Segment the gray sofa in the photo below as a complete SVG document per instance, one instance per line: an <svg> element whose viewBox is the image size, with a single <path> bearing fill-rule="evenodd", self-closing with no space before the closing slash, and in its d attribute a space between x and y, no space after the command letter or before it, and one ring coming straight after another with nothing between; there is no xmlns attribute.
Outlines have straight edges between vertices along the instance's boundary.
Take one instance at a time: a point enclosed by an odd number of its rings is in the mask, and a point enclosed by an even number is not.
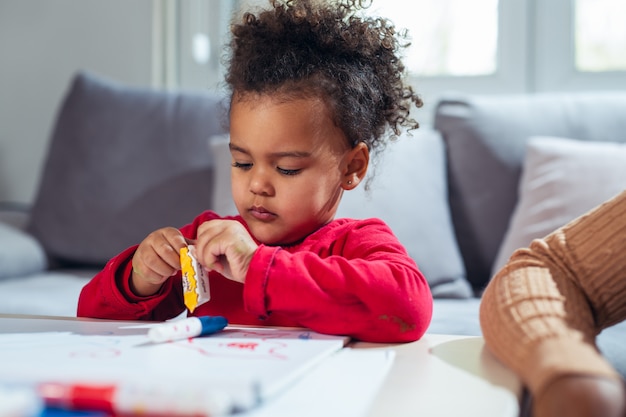
<svg viewBox="0 0 626 417"><path fill-rule="evenodd" d="M527 245L524 241L557 227L626 187L626 175L616 175L614 167L626 166L620 142L626 142L626 93L601 93L521 95L481 97L451 96L439 101L433 125L399 137L376 162L368 191L360 189L345 193L338 215L353 217L378 216L387 221L427 276L436 300L430 333L479 335L478 310L481 292L493 273L515 247ZM186 92L162 92L131 88L89 73L78 73L59 108L40 185L33 206L25 210L5 204L0 215L0 313L74 316L79 290L111 256L142 239L148 232L164 225L183 225L207 207L228 215L234 210L229 195L228 157L224 106L217 95ZM626 322L601 333L599 346L626 376ZM543 185L542 194L535 192L537 180ZM584 156L597 155L591 162ZM548 209L540 204L549 201Z"/></svg>

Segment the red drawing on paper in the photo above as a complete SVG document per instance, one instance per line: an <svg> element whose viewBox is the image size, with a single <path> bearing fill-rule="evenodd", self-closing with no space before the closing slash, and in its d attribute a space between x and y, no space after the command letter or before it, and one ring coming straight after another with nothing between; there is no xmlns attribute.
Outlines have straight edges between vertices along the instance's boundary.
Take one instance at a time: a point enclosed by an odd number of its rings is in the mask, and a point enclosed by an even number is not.
<svg viewBox="0 0 626 417"><path fill-rule="evenodd" d="M234 348L238 349L254 351L255 349L259 344L254 342L232 342L225 345L229 348Z"/></svg>
<svg viewBox="0 0 626 417"><path fill-rule="evenodd" d="M257 342L245 341L234 341L209 344L205 343L196 339L188 339L171 345L192 350L204 356L229 358L252 359L265 359L286 360L290 358L287 356L288 344L278 340L267 340L263 339Z"/></svg>

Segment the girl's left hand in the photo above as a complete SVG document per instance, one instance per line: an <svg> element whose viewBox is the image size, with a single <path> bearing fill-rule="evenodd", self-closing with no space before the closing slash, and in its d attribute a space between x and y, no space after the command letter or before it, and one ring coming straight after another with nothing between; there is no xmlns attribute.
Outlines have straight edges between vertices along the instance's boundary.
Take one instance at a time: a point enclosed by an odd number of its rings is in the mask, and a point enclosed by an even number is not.
<svg viewBox="0 0 626 417"><path fill-rule="evenodd" d="M225 277L234 281L244 283L251 260L258 246L245 228L240 222L232 220L211 220L199 225L196 244L196 255L198 260L205 268L218 272Z"/></svg>

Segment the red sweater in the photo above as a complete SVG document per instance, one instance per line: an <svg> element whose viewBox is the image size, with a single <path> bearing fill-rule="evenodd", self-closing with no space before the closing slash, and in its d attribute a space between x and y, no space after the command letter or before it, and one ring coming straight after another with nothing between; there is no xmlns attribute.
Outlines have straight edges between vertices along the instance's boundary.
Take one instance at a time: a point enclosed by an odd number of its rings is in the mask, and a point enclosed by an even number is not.
<svg viewBox="0 0 626 417"><path fill-rule="evenodd" d="M357 220L337 219L321 228L297 244L284 247L260 245L253 257L244 284L229 280L215 272L209 273L211 300L195 309L193 315L223 315L233 324L306 327L321 333L347 335L357 339L374 342L405 342L419 339L426 331L432 317L432 297L427 281L387 225L378 219ZM129 287L132 264L131 260L137 246L133 246L112 259L83 289L79 297L78 316L98 318L132 320L166 320L179 315L185 310L180 272L165 282L157 294L147 297L140 297L133 294ZM220 217L208 210L196 218L193 223L182 228L182 235L195 240L198 226L206 221ZM229 218L242 222L242 218L238 216Z"/></svg>

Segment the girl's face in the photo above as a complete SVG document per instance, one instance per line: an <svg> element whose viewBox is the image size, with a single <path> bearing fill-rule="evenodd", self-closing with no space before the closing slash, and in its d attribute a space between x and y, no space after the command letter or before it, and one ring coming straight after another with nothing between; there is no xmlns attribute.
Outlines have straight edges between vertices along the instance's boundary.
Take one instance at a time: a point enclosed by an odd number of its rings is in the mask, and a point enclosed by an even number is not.
<svg viewBox="0 0 626 417"><path fill-rule="evenodd" d="M231 180L233 198L239 212L258 241L270 245L285 245L296 243L333 219L343 191L342 185L349 162L350 147L342 131L333 123L327 107L322 100L314 98L282 101L267 95L249 95L242 98L235 97L231 105L230 122L230 147L232 158Z"/></svg>

